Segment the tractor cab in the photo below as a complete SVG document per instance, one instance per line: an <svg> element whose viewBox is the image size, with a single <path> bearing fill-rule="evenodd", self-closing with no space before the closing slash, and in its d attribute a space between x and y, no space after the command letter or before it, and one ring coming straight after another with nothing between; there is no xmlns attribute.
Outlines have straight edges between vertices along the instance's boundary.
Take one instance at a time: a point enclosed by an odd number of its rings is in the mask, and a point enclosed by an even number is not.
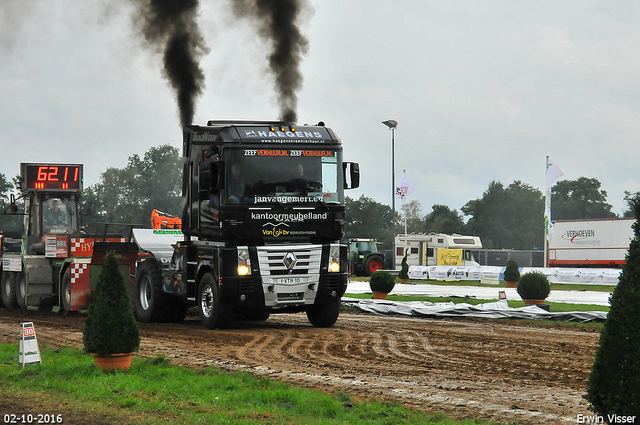
<svg viewBox="0 0 640 425"><path fill-rule="evenodd" d="M55 250L60 243L56 242L55 246L48 246L46 240L53 241L61 237L67 239L72 236L79 234L78 204L82 189L82 165L70 165L21 164L22 189L25 194L25 234L27 242L26 251L31 254L44 254L46 250ZM52 239L46 237L57 237Z"/></svg>

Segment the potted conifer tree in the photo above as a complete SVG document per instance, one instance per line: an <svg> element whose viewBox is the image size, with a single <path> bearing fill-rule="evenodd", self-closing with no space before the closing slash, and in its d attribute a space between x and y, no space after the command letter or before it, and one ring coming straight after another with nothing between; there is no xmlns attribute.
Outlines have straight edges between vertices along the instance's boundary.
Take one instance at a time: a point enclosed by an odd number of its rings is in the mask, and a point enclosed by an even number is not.
<svg viewBox="0 0 640 425"><path fill-rule="evenodd" d="M405 253L401 263L401 269L399 273L399 278L401 283L407 283L409 279L408 273L409 267L407 261L407 253Z"/></svg>
<svg viewBox="0 0 640 425"><path fill-rule="evenodd" d="M95 291L93 291L83 334L84 350L89 353L93 354L96 366L106 370L119 369L129 369L133 352L138 350L140 345L140 333L134 314L132 304L119 263L114 252L108 252Z"/></svg>
<svg viewBox="0 0 640 425"><path fill-rule="evenodd" d="M517 263L513 260L508 260L506 268L504 274L504 279L507 287L512 288L516 288L518 282L520 278L520 274L519 269Z"/></svg>
<svg viewBox="0 0 640 425"><path fill-rule="evenodd" d="M525 306L528 305L537 304L542 305L550 292L550 283L548 279L544 274L537 272L529 272L521 276L516 286L516 290L524 302Z"/></svg>
<svg viewBox="0 0 640 425"><path fill-rule="evenodd" d="M373 273L370 279L370 287L373 292L373 299L386 299L387 295L392 291L395 285L395 277L389 272L380 270Z"/></svg>

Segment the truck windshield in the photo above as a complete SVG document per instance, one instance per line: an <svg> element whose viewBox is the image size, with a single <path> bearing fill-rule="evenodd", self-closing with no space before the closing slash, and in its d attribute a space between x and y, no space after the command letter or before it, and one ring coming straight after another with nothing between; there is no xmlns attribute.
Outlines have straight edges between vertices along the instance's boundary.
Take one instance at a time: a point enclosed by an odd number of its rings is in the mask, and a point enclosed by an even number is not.
<svg viewBox="0 0 640 425"><path fill-rule="evenodd" d="M327 203L341 203L343 191L339 178L340 152L335 150L265 149L228 149L224 156L226 173L224 190L227 204L236 203L258 204L263 203L301 203L323 201Z"/></svg>

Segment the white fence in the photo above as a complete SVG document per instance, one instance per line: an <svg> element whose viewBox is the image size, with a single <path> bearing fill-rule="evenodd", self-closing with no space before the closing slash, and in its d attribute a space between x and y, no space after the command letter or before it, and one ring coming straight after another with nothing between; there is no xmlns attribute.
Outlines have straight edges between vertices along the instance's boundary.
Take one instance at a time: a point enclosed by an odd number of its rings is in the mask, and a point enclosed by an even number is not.
<svg viewBox="0 0 640 425"><path fill-rule="evenodd" d="M505 267L489 266L418 266L412 265L409 269L409 279L426 279L446 281L466 280L477 281L484 283L497 284L504 279ZM521 275L530 272L540 272L547 276L551 283L562 284L603 285L617 286L622 269L572 268L551 268L521 267L520 271Z"/></svg>

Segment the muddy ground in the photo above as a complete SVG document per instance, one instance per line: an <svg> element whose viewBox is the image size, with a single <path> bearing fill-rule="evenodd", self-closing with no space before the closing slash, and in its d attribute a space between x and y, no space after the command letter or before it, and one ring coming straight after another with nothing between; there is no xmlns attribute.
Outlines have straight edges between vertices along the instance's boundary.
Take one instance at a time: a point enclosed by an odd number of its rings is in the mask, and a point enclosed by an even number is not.
<svg viewBox="0 0 640 425"><path fill-rule="evenodd" d="M176 364L199 367L210 364L229 370L240 370L301 386L351 394L358 398L397 400L410 407L430 412L443 412L458 418L477 418L507 423L513 421L525 424L554 424L575 423L578 414L589 415L588 405L582 397L594 358L599 333L585 328L543 329L507 321L432 319L382 316L343 312L335 326L325 329L311 327L304 314L274 315L266 322L241 322L226 330L204 330L196 316L190 314L181 324L140 324L142 339L140 356L164 355ZM82 348L83 315L57 315L52 313L12 311L2 308L0 312L0 343L18 343L19 323L33 320L39 342L54 348L65 345Z"/></svg>

